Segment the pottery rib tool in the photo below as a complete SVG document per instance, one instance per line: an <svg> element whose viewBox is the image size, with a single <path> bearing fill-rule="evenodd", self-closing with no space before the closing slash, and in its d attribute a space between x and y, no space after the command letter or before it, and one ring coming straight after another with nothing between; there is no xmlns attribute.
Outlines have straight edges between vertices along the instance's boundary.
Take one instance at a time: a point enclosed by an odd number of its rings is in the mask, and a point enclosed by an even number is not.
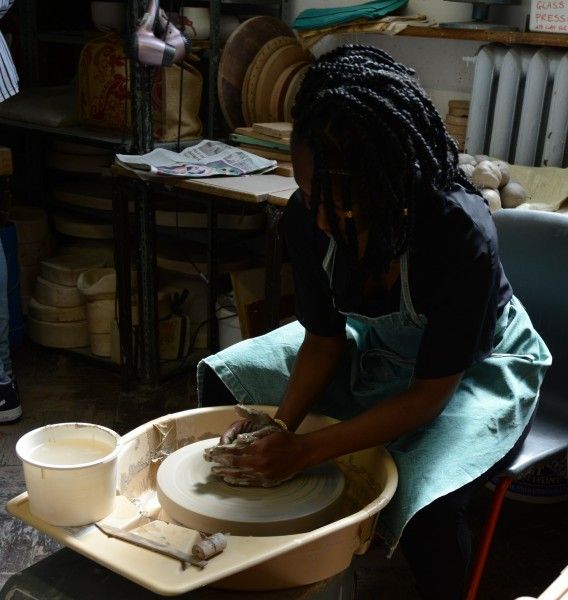
<svg viewBox="0 0 568 600"><path fill-rule="evenodd" d="M206 560L201 560L188 553L182 552L172 546L154 541L130 532L108 525L101 523L96 523L97 528L107 535L133 544L140 547L180 560L184 566L188 563L199 568L203 568L208 564Z"/></svg>

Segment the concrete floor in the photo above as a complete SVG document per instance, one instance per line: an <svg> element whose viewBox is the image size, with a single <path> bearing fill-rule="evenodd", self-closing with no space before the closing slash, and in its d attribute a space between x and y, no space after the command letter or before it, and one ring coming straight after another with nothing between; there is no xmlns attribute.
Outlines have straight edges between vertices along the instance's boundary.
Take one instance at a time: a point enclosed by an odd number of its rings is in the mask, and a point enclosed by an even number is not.
<svg viewBox="0 0 568 600"><path fill-rule="evenodd" d="M8 515L4 508L6 501L24 491L23 474L13 448L19 436L36 427L49 423L76 420L99 423L123 433L160 415L195 406L194 384L191 375L173 380L153 391L147 390L128 395L121 394L118 374L83 358L45 349L30 344L13 355L24 411L23 419L17 424L0 427L0 590L12 575L53 554L60 548L56 542ZM479 595L479 600L513 600L520 596L538 596L557 576L568 563L568 502L540 504L506 500L502 515ZM400 552L388 561L376 550L354 560L356 600L413 600L418 597L413 590L412 576ZM482 490L473 500L470 515L473 530L478 533L489 503L490 491ZM159 597L139 590L139 598ZM94 591L80 598L99 598ZM287 598L288 594L284 593L269 596ZM106 590L105 598L114 598ZM236 594L240 600L247 595ZM220 597L213 591L211 598ZM113 596L122 599L124 594Z"/></svg>

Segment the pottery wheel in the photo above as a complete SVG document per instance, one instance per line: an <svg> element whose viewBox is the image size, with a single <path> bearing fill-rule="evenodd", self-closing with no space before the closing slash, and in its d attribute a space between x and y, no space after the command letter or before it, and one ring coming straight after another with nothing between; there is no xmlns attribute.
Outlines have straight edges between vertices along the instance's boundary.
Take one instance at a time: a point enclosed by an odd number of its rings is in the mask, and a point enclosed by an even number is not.
<svg viewBox="0 0 568 600"><path fill-rule="evenodd" d="M209 533L221 531L239 535L271 536L298 533L315 529L333 521L337 514L337 506L344 488L344 477L337 465L330 462L305 471L279 486L271 488L265 488L230 486L210 472L213 464L203 459L203 450L218 443L218 437L190 444L171 454L160 466L157 473L157 488L158 500L169 516L185 526Z"/></svg>

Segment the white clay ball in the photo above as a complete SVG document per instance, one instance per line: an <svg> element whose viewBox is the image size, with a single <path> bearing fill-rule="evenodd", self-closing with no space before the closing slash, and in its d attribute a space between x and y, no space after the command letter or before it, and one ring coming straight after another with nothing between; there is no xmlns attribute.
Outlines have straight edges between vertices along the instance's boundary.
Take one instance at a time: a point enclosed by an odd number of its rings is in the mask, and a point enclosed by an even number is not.
<svg viewBox="0 0 568 600"><path fill-rule="evenodd" d="M467 178L471 180L475 166L476 165L470 164L460 164L459 167L460 169Z"/></svg>
<svg viewBox="0 0 568 600"><path fill-rule="evenodd" d="M505 185L500 191L502 206L505 208L515 208L524 203L527 199L528 194L524 187L519 182L512 180Z"/></svg>
<svg viewBox="0 0 568 600"><path fill-rule="evenodd" d="M475 165L477 162L473 156L469 154L465 153L459 153L458 156L458 161L459 165Z"/></svg>
<svg viewBox="0 0 568 600"><path fill-rule="evenodd" d="M478 155L474 155L474 159L476 163L477 164L484 161L489 160L490 160L490 157L486 155L482 155L480 154Z"/></svg>
<svg viewBox="0 0 568 600"><path fill-rule="evenodd" d="M481 193L487 202L488 203L490 212L493 213L502 208L500 195L498 191L494 189L489 188L481 189Z"/></svg>
<svg viewBox="0 0 568 600"><path fill-rule="evenodd" d="M493 162L486 160L477 164L472 175L472 182L478 187L482 189L487 188L498 190L501 179L501 173L498 167Z"/></svg>
<svg viewBox="0 0 568 600"><path fill-rule="evenodd" d="M500 183L499 188L501 188L509 183L510 179L510 164L505 161L497 160L492 163L497 166L501 174L501 179Z"/></svg>

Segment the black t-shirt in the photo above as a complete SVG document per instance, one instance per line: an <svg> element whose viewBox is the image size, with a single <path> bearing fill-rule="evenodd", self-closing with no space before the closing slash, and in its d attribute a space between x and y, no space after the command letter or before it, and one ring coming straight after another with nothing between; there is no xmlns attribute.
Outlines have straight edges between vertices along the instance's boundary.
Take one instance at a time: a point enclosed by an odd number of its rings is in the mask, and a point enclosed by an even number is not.
<svg viewBox="0 0 568 600"><path fill-rule="evenodd" d="M409 284L411 298L416 311L426 316L428 322L423 334L415 368L415 376L424 379L447 376L464 370L477 363L491 353L496 320L511 297L512 290L499 261L497 234L489 209L481 196L467 191L456 183L452 191L439 196L416 219L412 243L409 252ZM288 202L283 218L284 235L294 274L296 316L308 332L323 336L334 336L344 331L346 319L338 310L375 316L399 311L400 279L384 298L378 299L375 306L356 311L330 289L329 280L321 264L329 245L329 238L317 227L303 201L301 192L297 191ZM340 281L346 262L337 254L333 280ZM334 298L339 309L334 308Z"/></svg>

